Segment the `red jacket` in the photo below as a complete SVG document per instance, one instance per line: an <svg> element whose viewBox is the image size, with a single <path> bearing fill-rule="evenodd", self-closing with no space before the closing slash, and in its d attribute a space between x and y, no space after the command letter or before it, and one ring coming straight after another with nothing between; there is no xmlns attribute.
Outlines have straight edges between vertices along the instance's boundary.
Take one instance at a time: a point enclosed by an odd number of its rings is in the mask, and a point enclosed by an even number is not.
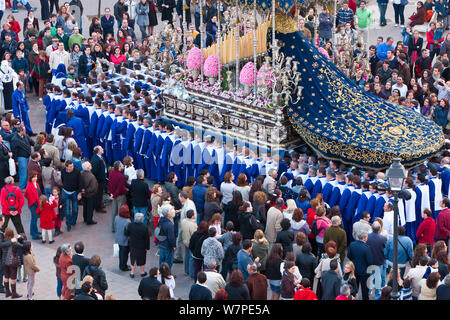
<svg viewBox="0 0 450 320"><path fill-rule="evenodd" d="M318 300L317 296L314 291L313 291L309 288L305 288L302 286L296 292L295 291L294 300Z"/></svg>
<svg viewBox="0 0 450 320"><path fill-rule="evenodd" d="M15 194L16 198L16 204L17 202L16 208L18 212L18 214L21 214L21 210L25 202L21 189L13 185L5 185L1 190L0 196L1 200L2 214L5 215L10 215L9 206L9 205L7 201L7 196L9 192L13 192Z"/></svg>
<svg viewBox="0 0 450 320"><path fill-rule="evenodd" d="M307 223L310 228L311 228L312 224L315 219L316 215L316 213L312 208L308 208L307 213ZM308 236L309 239L315 239L316 236L311 233Z"/></svg>
<svg viewBox="0 0 450 320"><path fill-rule="evenodd" d="M40 217L40 228L43 229L47 230L51 230L55 228L54 220L57 218L56 214L54 210L58 205L57 201L53 201L51 205L49 202L44 203L41 210L39 205L37 211Z"/></svg>
<svg viewBox="0 0 450 320"><path fill-rule="evenodd" d="M31 206L37 202L39 207L40 202L38 192L36 188L32 182L28 182L24 195L28 202L28 206ZM37 188L39 189L39 193L42 194L42 193L40 189L39 184L37 184Z"/></svg>
<svg viewBox="0 0 450 320"><path fill-rule="evenodd" d="M418 244L427 243L431 243L429 244L434 245L434 239L435 229L436 225L434 219L430 217L429 217L425 219L424 219L422 223L420 224L416 233L416 236L418 240Z"/></svg>
<svg viewBox="0 0 450 320"><path fill-rule="evenodd" d="M21 30L21 28L19 22L15 21L13 22L9 22L10 28L16 35L17 36L16 41L19 41L19 34Z"/></svg>
<svg viewBox="0 0 450 320"><path fill-rule="evenodd" d="M115 170L111 170L109 174L109 178L107 188L109 193L115 198L116 198L121 195L125 195L126 194L126 190L125 183L126 183L124 175L122 172Z"/></svg>
<svg viewBox="0 0 450 320"><path fill-rule="evenodd" d="M120 63L125 62L127 61L126 56L122 54L117 57L113 54L111 54L110 61L114 63L115 65L119 65Z"/></svg>
<svg viewBox="0 0 450 320"><path fill-rule="evenodd" d="M351 300L351 299L341 294L342 295L337 296L336 299L337 300Z"/></svg>
<svg viewBox="0 0 450 320"><path fill-rule="evenodd" d="M435 235L436 239L442 240L446 240L450 235L450 209L448 208L444 208L439 214L436 220L436 224ZM2 198L3 200L3 195Z"/></svg>

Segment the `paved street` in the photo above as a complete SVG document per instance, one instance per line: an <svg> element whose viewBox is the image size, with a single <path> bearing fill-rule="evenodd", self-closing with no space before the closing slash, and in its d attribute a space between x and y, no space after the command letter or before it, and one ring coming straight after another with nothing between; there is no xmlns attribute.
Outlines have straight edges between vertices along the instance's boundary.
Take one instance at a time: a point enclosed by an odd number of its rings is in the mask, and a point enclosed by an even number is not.
<svg viewBox="0 0 450 320"><path fill-rule="evenodd" d="M65 225L63 227L63 234L55 238L55 244L43 244L39 241L33 241L33 248L39 266L42 270L36 275L35 299L44 300L56 299L56 285L55 268L53 264L53 257L57 247L65 243L73 244L81 239L86 245L86 255L99 254L102 259L102 267L105 272L109 287L106 294L114 294L117 299L126 300L140 299L137 293L137 289L140 279L138 270L135 279L130 279L128 273L120 271L118 267L118 258L112 258L113 250L114 236L110 229L111 218L109 214L95 214L94 218L99 224L92 226L88 226L82 223L82 209L80 206L78 223L70 232L66 232ZM31 109L29 114L34 132L44 131L45 111L41 103L29 93L29 102ZM393 26L393 10L390 4L387 14L389 26L382 28L376 27L370 31L370 43L375 43L378 35L386 36L391 35L397 40L401 40L400 29ZM189 290L192 283L184 274L183 264L174 264L173 272L177 276L176 280L177 286L175 290L176 297L187 299ZM84 35L87 36L88 27L90 23L86 17L97 13L97 1L90 1L82 0L84 7L83 25ZM152 241L150 251L147 256L146 272L152 267L158 265L157 249ZM21 216L25 229L29 235L29 227L30 213L26 205ZM379 16L376 1L370 0L369 7L378 21ZM15 14L17 20L22 24L26 11L20 7L19 13ZM22 299L26 299L26 284L18 283L18 293L25 295ZM406 21L415 8L415 4L409 4L406 9L405 16ZM105 7L113 7L115 1L111 0L102 1L102 13ZM31 6L39 8L36 12L36 17L40 18L39 0L31 0ZM6 19L6 16L10 14L12 10L8 9L4 13L3 23ZM0 295L0 300L5 299L4 295ZM141 32L137 31L138 40ZM158 22L161 17L158 13ZM20 39L24 37L21 32Z"/></svg>

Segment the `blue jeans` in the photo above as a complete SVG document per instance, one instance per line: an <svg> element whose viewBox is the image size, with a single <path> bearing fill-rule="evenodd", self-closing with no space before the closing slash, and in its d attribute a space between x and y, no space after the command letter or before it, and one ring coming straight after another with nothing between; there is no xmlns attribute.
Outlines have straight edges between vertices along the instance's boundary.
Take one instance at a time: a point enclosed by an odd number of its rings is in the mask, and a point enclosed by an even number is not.
<svg viewBox="0 0 450 320"><path fill-rule="evenodd" d="M147 214L148 216L147 210L148 212L147 208L148 209L147 207L136 207L135 205L134 210L134 215L136 215L136 213L142 213L144 216L143 224L146 225L147 225L148 219Z"/></svg>
<svg viewBox="0 0 450 320"><path fill-rule="evenodd" d="M17 10L17 8L18 0L13 0L13 10ZM26 7L27 11L31 11L31 6L28 1L24 6Z"/></svg>
<svg viewBox="0 0 450 320"><path fill-rule="evenodd" d="M63 190L62 195L65 200L65 209L64 207L66 218L66 222L67 228L69 228L76 224L77 219L78 215L78 207L77 192L70 194Z"/></svg>
<svg viewBox="0 0 450 320"><path fill-rule="evenodd" d="M37 225L38 220L38 216L36 212L38 205L37 201L36 203L35 203L31 206L29 206L30 214L31 212L30 230L30 234L33 240L39 239L39 233Z"/></svg>
<svg viewBox="0 0 450 320"><path fill-rule="evenodd" d="M24 157L18 157L18 171L20 183L19 182L19 187L22 191L23 190L25 189L27 185L28 171L28 165L29 159Z"/></svg>
<svg viewBox="0 0 450 320"><path fill-rule="evenodd" d="M59 298L62 294L63 283L61 279L59 278L57 278L57 295Z"/></svg>
<svg viewBox="0 0 450 320"><path fill-rule="evenodd" d="M162 262L166 262L169 266L171 270L172 269L174 253L174 249L170 249L160 246L159 257L160 257L159 261L159 265L161 265Z"/></svg>
<svg viewBox="0 0 450 320"><path fill-rule="evenodd" d="M194 272L193 259L190 252L189 247L185 247L184 267L184 271L186 275L187 274L192 278L194 278Z"/></svg>
<svg viewBox="0 0 450 320"><path fill-rule="evenodd" d="M387 8L388 3L378 3L378 5L380 13L380 24L386 24L386 20L385 16Z"/></svg>

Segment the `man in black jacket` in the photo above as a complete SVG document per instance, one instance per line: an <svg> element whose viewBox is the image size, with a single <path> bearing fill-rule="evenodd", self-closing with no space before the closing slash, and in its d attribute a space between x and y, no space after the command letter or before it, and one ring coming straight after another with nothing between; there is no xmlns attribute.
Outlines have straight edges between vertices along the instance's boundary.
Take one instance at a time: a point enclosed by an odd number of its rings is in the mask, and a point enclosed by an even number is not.
<svg viewBox="0 0 450 320"><path fill-rule="evenodd" d="M335 300L340 293L341 279L337 273L338 263L336 259L330 260L330 269L322 273L321 281L322 291L322 295L321 300Z"/></svg>
<svg viewBox="0 0 450 320"><path fill-rule="evenodd" d="M79 278L80 282L82 280L82 276L86 267L89 265L89 259L83 255L85 247L83 242L81 241L80 241L76 243L75 242L74 249L76 253L72 255L72 259L73 265L78 267L79 268ZM77 274L78 271L76 270L75 270Z"/></svg>
<svg viewBox="0 0 450 320"><path fill-rule="evenodd" d="M20 179L19 187L22 191L27 187L27 182L28 170L27 170L30 154L31 156L31 146L34 146L34 141L26 134L25 127L21 124L18 128L16 133L11 140L11 150L17 166L18 167L19 181Z"/></svg>
<svg viewBox="0 0 450 320"><path fill-rule="evenodd" d="M144 180L144 170L138 169L136 173L137 178L132 180L130 190L132 197L132 202L134 209L134 214L140 212L144 214L144 224L147 226L148 202L151 197L148 184Z"/></svg>
<svg viewBox="0 0 450 320"><path fill-rule="evenodd" d="M158 274L159 276L159 269L156 267L152 267L149 272L149 276L141 280L138 288L138 292L142 299L145 300L157 300L158 293L161 285L163 285L157 279Z"/></svg>
<svg viewBox="0 0 450 320"><path fill-rule="evenodd" d="M114 16L116 19L118 23L118 28L121 28L121 24L123 19L123 13L125 13L128 11L128 7L125 3L125 0L118 0L116 4L114 6Z"/></svg>
<svg viewBox="0 0 450 320"><path fill-rule="evenodd" d="M104 213L108 212L103 204L103 195L105 187L107 182L106 173L106 165L104 160L102 156L103 152L104 152L102 146L96 146L94 149L94 153L91 159L91 163L92 167L91 171L97 179L98 185L97 193L94 198L94 208L97 212Z"/></svg>

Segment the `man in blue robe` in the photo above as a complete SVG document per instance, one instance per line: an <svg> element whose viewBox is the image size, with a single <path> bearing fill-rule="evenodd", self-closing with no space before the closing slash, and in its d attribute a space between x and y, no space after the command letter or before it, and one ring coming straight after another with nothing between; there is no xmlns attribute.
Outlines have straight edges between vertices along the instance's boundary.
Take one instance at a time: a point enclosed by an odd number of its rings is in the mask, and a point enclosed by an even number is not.
<svg viewBox="0 0 450 320"><path fill-rule="evenodd" d="M372 222L378 217L383 218L384 214L384 205L388 200L386 193L387 188L385 184L383 183L379 184L377 188L379 196L376 202L373 215L371 221Z"/></svg>
<svg viewBox="0 0 450 320"><path fill-rule="evenodd" d="M101 140L99 141L105 145L105 148L106 158L108 162L109 163L113 163L113 150L112 139L108 139L110 136L110 130L113 122L115 118L115 106L111 104L108 107L108 113L105 117L102 126L102 128L100 129L98 138Z"/></svg>
<svg viewBox="0 0 450 320"><path fill-rule="evenodd" d="M25 87L22 81L18 81L16 90L12 93L12 106L14 117L19 119L24 125L26 129L26 133L31 136L37 135L32 131L28 114L29 106L26 97L24 89Z"/></svg>
<svg viewBox="0 0 450 320"><path fill-rule="evenodd" d="M326 176L328 181L323 187L322 192L323 200L325 203L329 203L333 189L337 183L336 178L336 173L332 170L328 170L327 172L327 176Z"/></svg>
<svg viewBox="0 0 450 320"><path fill-rule="evenodd" d="M144 162L144 158L140 151L145 133L147 130L151 125L151 120L148 118L144 118L142 122L139 126L137 130L136 130L134 142L134 150L136 165L136 169L144 169L145 167Z"/></svg>
<svg viewBox="0 0 450 320"><path fill-rule="evenodd" d="M346 188L346 184L345 182L346 178L344 172L338 172L336 175L336 180L337 182L332 191L328 202L327 203L329 204L330 208L336 205L339 205L340 201L340 200L345 192ZM342 209L341 208L341 213L343 213Z"/></svg>
<svg viewBox="0 0 450 320"><path fill-rule="evenodd" d="M131 158L135 159L134 146L134 139L135 133L139 125L138 124L137 119L137 115L135 111L131 111L129 115L129 121L126 133L126 136L123 145L123 157L128 156L133 157Z"/></svg>
<svg viewBox="0 0 450 320"><path fill-rule="evenodd" d="M87 150L86 137L87 134L82 120L74 115L74 111L70 109L67 111L67 115L68 121L66 125L67 127L71 127L73 130L73 137L76 142L78 146L81 150L83 155L87 154Z"/></svg>
<svg viewBox="0 0 450 320"><path fill-rule="evenodd" d="M317 172L317 180L314 184L314 186L311 193L311 199L313 199L318 195L316 194L322 193L322 190L327 182L328 181L326 175L326 168L324 167L320 167Z"/></svg>

